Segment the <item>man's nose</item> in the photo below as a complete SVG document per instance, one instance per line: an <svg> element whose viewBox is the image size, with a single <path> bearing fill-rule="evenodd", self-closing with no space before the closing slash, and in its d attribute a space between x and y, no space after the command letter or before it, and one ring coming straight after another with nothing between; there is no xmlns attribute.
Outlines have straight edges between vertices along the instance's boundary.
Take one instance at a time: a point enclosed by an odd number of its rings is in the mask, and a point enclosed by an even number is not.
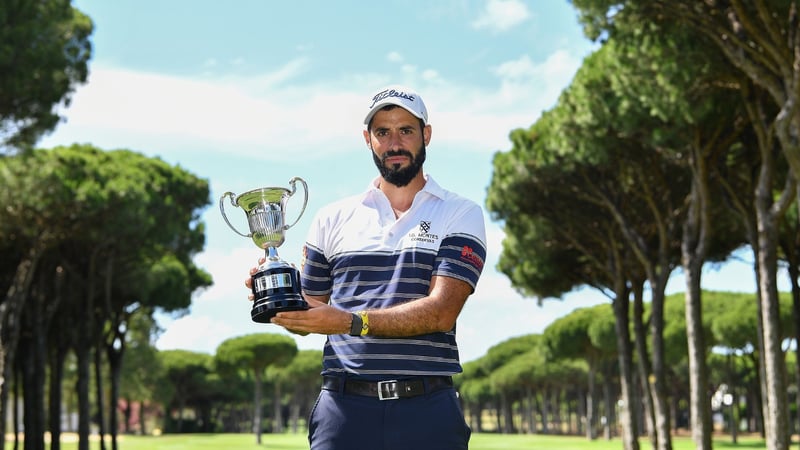
<svg viewBox="0 0 800 450"><path fill-rule="evenodd" d="M396 150L402 148L401 142L401 138L400 133L396 132L393 132L389 134L389 143L388 148L391 150Z"/></svg>

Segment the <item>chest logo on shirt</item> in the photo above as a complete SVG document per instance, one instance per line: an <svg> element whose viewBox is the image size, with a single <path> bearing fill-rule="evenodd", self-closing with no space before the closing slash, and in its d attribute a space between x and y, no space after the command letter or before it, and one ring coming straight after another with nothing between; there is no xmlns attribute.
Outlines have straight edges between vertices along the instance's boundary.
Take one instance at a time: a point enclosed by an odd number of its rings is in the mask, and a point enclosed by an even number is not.
<svg viewBox="0 0 800 450"><path fill-rule="evenodd" d="M412 232L408 235L411 241L431 243L436 243L439 239L438 235L429 233L431 226L431 221L420 221L419 227L417 232Z"/></svg>

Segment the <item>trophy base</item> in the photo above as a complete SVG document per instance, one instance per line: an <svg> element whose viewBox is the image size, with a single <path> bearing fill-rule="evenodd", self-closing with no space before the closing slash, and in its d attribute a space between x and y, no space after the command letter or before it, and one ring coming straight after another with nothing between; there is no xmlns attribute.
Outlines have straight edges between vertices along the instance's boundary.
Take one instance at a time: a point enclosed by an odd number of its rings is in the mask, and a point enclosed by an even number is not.
<svg viewBox="0 0 800 450"><path fill-rule="evenodd" d="M300 274L298 270L284 261L280 260L274 247L269 247L268 252L268 257L266 261L252 277L252 291L255 299L251 312L251 317L254 322L263 323L268 323L278 312L308 310L308 304L301 294L301 283Z"/></svg>
<svg viewBox="0 0 800 450"><path fill-rule="evenodd" d="M287 295L285 296L273 296L255 301L251 311L251 317L254 322L261 323L269 323L271 318L280 312L308 310L308 303L298 295Z"/></svg>

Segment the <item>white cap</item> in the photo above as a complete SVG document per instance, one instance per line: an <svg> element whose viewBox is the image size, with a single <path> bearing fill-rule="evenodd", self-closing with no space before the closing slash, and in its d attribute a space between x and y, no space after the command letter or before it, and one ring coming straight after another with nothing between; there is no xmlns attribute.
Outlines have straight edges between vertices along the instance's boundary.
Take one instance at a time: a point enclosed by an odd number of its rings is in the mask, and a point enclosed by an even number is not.
<svg viewBox="0 0 800 450"><path fill-rule="evenodd" d="M369 125L370 121L376 112L386 105L393 104L402 107L421 120L427 125L428 123L428 114L424 103L420 95L412 89L404 86L397 85L393 85L382 88L378 91L370 98L368 111L364 120L364 125Z"/></svg>

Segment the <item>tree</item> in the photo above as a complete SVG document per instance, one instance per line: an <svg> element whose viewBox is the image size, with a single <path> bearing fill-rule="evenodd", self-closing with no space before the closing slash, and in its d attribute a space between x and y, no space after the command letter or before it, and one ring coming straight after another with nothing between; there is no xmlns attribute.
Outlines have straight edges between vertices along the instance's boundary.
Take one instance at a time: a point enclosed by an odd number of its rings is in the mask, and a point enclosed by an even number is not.
<svg viewBox="0 0 800 450"><path fill-rule="evenodd" d="M626 132L643 136L653 150L663 152L688 168L691 175L688 179L691 187L685 199L689 209L683 219L681 235L681 262L686 282L686 336L689 352L691 429L698 448L710 449L711 443L711 423L709 400L706 391L707 380L705 335L702 328L701 285L701 269L706 262L724 258L743 242L742 226L732 219L721 198L721 189L713 189L722 172L717 169L718 163L737 140L748 122L739 96L731 94L730 81L737 73L702 35L690 30L665 24L646 24L646 39L641 39L642 30L631 31L632 37L618 33L605 44L621 48L616 54L614 69L610 71L614 84L635 107L640 109L639 116L650 116L658 132L650 134L635 128Z"/></svg>
<svg viewBox="0 0 800 450"><path fill-rule="evenodd" d="M622 378L629 381L630 354L627 327L629 289L648 281L653 297L653 314L650 321L652 345L652 377L645 377L654 400L658 434L669 449L669 411L665 395L662 334L664 289L671 273L678 261L680 224L686 212L684 200L688 191L687 170L667 155L653 148L649 133L664 132L635 102L616 87L611 76L617 54L613 46L605 46L586 60L568 89L562 95L556 108L544 114L530 130L528 139L511 139L515 146L509 153L495 155L495 170L487 201L490 210L505 222L506 233L517 239L516 253L526 256L516 258L515 273L529 267L547 267L546 263L531 265L527 260L543 260L538 253L545 246L545 256L561 265L537 273L540 277L518 278L539 290L569 283L573 286L586 284L611 293L617 315ZM626 448L636 449L638 445L633 420L623 420ZM623 393L632 392L630 381L623 383ZM559 281L543 282L542 275L548 276ZM632 417L630 411L623 411L623 417Z"/></svg>
<svg viewBox="0 0 800 450"><path fill-rule="evenodd" d="M61 104L68 105L72 94L77 85L86 81L88 73L88 62L91 56L91 45L89 38L93 31L93 25L90 19L72 6L70 0L48 0L26 1L2 0L0 4L0 154L34 145L41 135L54 129L60 119L55 109Z"/></svg>
<svg viewBox="0 0 800 450"><path fill-rule="evenodd" d="M254 397L253 432L256 436L256 443L261 445L262 417L262 407L261 403L262 395L262 380L267 368L284 366L290 363L297 353L296 342L290 337L285 335L264 333L256 333L227 339L218 346L215 356L215 362L218 368L245 368L254 376ZM280 405L279 387L281 383L276 383L276 401ZM278 408L277 415L281 414ZM276 417L276 421L281 419Z"/></svg>
<svg viewBox="0 0 800 450"><path fill-rule="evenodd" d="M297 433L300 414L310 415L310 411L318 394L319 382L319 377L322 370L322 352L318 350L303 350L298 352L288 365L278 370L277 382L291 387L291 394L290 421L293 432Z"/></svg>
<svg viewBox="0 0 800 450"><path fill-rule="evenodd" d="M206 390L207 384L207 375L213 371L213 357L208 354L183 350L167 350L159 353L160 364L163 368L165 377L167 382L161 388L161 396L164 400L164 404L168 411L174 410L177 414L177 432L184 432L184 418L185 410L190 407L197 397L202 396Z"/></svg>
<svg viewBox="0 0 800 450"><path fill-rule="evenodd" d="M15 336L23 322L36 338L21 341L33 372L25 396L44 396L43 380L34 380L36 373L44 374L45 336L58 344L50 346L52 386L56 386L66 352L72 347L78 358L79 446L88 448L90 410L88 389L92 350L97 358L107 352L111 370L111 403L115 411L121 358L126 342L127 320L139 309L150 315L157 309L173 311L189 307L193 290L210 284L210 276L193 264L192 256L204 246L204 230L197 211L208 203L208 183L158 159L123 150L106 152L88 145L76 145L49 150L39 149L0 159L0 179L7 188L0 196L7 207L0 212L0 243L7 249L2 278L8 289L5 303L8 312L0 342L10 352L16 349ZM32 422L26 429L31 443L45 428ZM96 388L100 389L102 362L95 360ZM41 401L36 400L32 411L45 411ZM2 361L10 371L13 357L6 356ZM29 413L25 420L31 420L37 415ZM57 404L58 398L51 397L51 405ZM51 396L57 395L59 389L52 389ZM75 322L87 325L75 328Z"/></svg>
<svg viewBox="0 0 800 450"><path fill-rule="evenodd" d="M462 365L463 370L461 374L454 376L454 382L457 390L468 412L470 427L477 432L483 432L483 411L492 398L491 386L488 375L484 369L484 364L483 357L475 360L469 361Z"/></svg>
<svg viewBox="0 0 800 450"><path fill-rule="evenodd" d="M796 200L794 180L800 179L800 141L796 138L800 133L800 63L800 23L797 19L797 2L793 0L761 0L746 2L737 0L708 2L661 0L654 1L574 0L589 37L594 39L616 35L633 30L645 31L650 23L674 22L707 37L749 81L738 86L746 103L748 115L753 125L760 158L760 166L753 194L758 235L750 242L755 254L761 319L761 346L763 350L766 399L765 410L768 447L772 450L785 450L789 444L789 431L779 325L779 312L776 282L776 254L777 228L790 203ZM788 177L776 168L778 147L790 169ZM775 195L774 189L786 179L782 195Z"/></svg>
<svg viewBox="0 0 800 450"><path fill-rule="evenodd" d="M484 377L486 384L472 385L469 390L477 395L473 397L471 401L479 401L481 396L486 393L481 390L488 388L496 404L498 421L504 417L503 424L498 423L498 429L508 432L513 428L511 406L507 395L511 393L504 388L509 387L504 383L499 383L492 376L496 371L510 360L517 356L526 353L537 346L541 336L535 335L524 335L522 336L514 337L493 346L488 350L486 355L479 360L479 367L472 369Z"/></svg>
<svg viewBox="0 0 800 450"><path fill-rule="evenodd" d="M120 397L124 400L123 429L128 433L132 433L131 424L135 421L139 426L137 432L144 436L147 432L145 426L146 420L145 413L148 405L152 404L155 399L156 386L163 375L158 356L158 351L153 343L156 325L151 316L140 311L132 316L129 322L129 330L127 338L127 349L125 353L125 363L122 368L120 376ZM138 417L132 417L134 406L138 406Z"/></svg>
<svg viewBox="0 0 800 450"><path fill-rule="evenodd" d="M613 312L609 305L599 305L594 307L575 310L568 315L554 321L545 329L543 336L550 354L554 355L556 359L579 359L585 361L587 366L587 381L588 391L586 397L586 437L591 440L596 439L596 383L599 368L604 360L613 359L616 355L616 348Z"/></svg>

